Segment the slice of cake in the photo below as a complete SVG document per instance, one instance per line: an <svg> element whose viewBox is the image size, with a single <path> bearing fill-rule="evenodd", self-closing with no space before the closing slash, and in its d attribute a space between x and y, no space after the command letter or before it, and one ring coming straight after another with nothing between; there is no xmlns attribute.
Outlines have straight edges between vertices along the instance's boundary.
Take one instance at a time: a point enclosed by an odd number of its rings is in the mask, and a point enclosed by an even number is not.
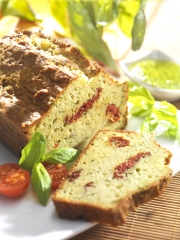
<svg viewBox="0 0 180 240"><path fill-rule="evenodd" d="M166 188L171 177L172 171L169 166L170 159L172 155L169 151L159 145L154 139L152 134L146 133L138 133L130 131L109 131L107 130L98 132L86 148L70 171L68 177L59 187L53 196L55 206L60 218L73 219L83 219L90 221L111 224L115 226L126 222L126 218L129 212L134 210L142 204L160 195Z"/></svg>
<svg viewBox="0 0 180 240"><path fill-rule="evenodd" d="M22 149L31 138L35 131L41 132L47 139L47 149L50 150L57 147L73 147L82 150L98 130L103 129L122 129L126 126L127 120L127 110L128 86L126 80L115 80L96 63L85 58L78 49L65 40L46 36L41 33L34 33L27 31L6 36L0 40L0 57L1 61L0 68L0 140L2 141L19 156Z"/></svg>

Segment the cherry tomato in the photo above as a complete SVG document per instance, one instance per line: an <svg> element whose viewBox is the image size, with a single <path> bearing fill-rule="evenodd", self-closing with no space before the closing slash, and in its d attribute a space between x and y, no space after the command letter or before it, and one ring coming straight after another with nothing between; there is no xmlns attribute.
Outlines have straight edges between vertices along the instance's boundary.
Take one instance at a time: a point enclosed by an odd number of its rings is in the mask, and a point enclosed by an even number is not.
<svg viewBox="0 0 180 240"><path fill-rule="evenodd" d="M13 163L8 163L0 166L0 193L6 196L13 197L19 196L20 195L25 192L30 182L30 175L28 171L21 168L22 167L17 164Z"/></svg>
<svg viewBox="0 0 180 240"><path fill-rule="evenodd" d="M62 180L66 178L68 174L68 170L64 164L55 164L44 162L43 164L50 176L52 181L52 185L50 186L54 189L57 188L62 181Z"/></svg>

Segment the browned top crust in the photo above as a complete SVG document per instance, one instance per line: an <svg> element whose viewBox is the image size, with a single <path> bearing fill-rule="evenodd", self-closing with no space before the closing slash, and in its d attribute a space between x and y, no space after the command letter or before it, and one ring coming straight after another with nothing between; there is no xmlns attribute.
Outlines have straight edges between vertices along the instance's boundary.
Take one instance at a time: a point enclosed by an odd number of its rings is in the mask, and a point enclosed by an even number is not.
<svg viewBox="0 0 180 240"><path fill-rule="evenodd" d="M55 100L72 79L76 79L78 75L78 72L83 72L89 79L100 71L99 65L86 59L77 48L64 39L58 39L47 36L40 32L34 33L27 31L22 32L18 32L0 39L0 57L1 61L0 68L0 112L2 112L11 119L19 126L24 127L33 123L48 111L48 110Z"/></svg>

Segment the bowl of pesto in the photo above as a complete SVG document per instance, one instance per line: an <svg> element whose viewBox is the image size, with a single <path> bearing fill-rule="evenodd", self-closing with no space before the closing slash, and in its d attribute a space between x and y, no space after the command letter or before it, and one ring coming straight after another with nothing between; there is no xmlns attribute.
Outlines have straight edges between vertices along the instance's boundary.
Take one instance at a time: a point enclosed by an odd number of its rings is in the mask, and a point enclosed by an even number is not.
<svg viewBox="0 0 180 240"><path fill-rule="evenodd" d="M172 102L176 101L180 99L180 63L164 53L158 50L153 50L153 51L145 53L143 55L135 57L132 59L126 59L119 62L120 66L124 73L132 80L148 89L152 94L156 100Z"/></svg>

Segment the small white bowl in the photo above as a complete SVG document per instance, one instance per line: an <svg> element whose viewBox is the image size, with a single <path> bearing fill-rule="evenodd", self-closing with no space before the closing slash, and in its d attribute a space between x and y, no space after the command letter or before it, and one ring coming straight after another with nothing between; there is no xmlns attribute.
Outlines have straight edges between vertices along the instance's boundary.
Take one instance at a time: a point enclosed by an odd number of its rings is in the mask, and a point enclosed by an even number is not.
<svg viewBox="0 0 180 240"><path fill-rule="evenodd" d="M148 59L152 59L169 60L179 64L178 62L164 53L158 50L154 50L149 52L142 54L144 55L138 55L138 56L131 59L129 59L123 60L119 62L121 68L128 77L135 82L143 86L149 90L152 94L156 100L163 101L174 102L179 100L180 98L180 90L176 90L166 89L161 88L152 86L142 81L141 77L137 75L137 76L132 75L132 74L129 69L130 65L137 62Z"/></svg>

